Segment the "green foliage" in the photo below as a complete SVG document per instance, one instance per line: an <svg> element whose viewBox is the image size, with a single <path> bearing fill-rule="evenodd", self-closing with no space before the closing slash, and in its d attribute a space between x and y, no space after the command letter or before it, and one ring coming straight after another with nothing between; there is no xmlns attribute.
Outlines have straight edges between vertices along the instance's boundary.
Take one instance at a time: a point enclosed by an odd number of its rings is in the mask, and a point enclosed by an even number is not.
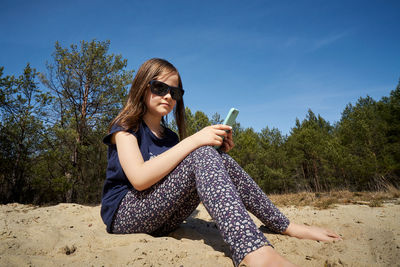
<svg viewBox="0 0 400 267"><path fill-rule="evenodd" d="M52 63L47 64L48 70L47 74L40 74L40 79L47 88L48 92L42 92L38 87L36 71L28 65L19 79L12 76L3 77L3 68L0 69L1 131L0 135L1 163L1 202L15 201L24 202L99 202L106 166L106 147L100 142L107 130L108 124L121 108L127 93L126 87L132 81L133 71L125 71L127 63L120 55L108 55L109 42L83 41L78 45L71 45L69 49L62 47L57 41Z"/></svg>
<svg viewBox="0 0 400 267"><path fill-rule="evenodd" d="M0 106L2 122L1 121L0 142L0 160L1 164L0 181L1 185L0 194L0 200L2 203L15 201L24 202L31 201L33 197L32 192L29 192L32 186L32 173L40 146L43 141L44 128L43 119L46 115L46 108L52 99L47 93L43 93L37 86L35 79L37 72L27 64L22 75L17 78L13 76L7 76L3 78L3 68L0 69Z"/></svg>
<svg viewBox="0 0 400 267"><path fill-rule="evenodd" d="M346 107L342 115L342 118L338 126L337 135L341 143L346 149L347 154L345 156L350 164L346 164L343 168L350 178L351 184L355 189L362 189L366 187L369 189L380 189L388 184L399 184L400 157L399 122L400 113L398 108L399 98L399 85L393 92L392 90L390 98L383 98L381 101L377 102L370 97L360 98L354 106L350 104Z"/></svg>
<svg viewBox="0 0 400 267"><path fill-rule="evenodd" d="M191 135L202 129L207 126L211 125L211 123L206 114L200 111L196 111L194 115L193 115L191 111L187 106L185 109L185 114L187 127L187 131L188 135Z"/></svg>
<svg viewBox="0 0 400 267"><path fill-rule="evenodd" d="M119 55L108 54L110 42L99 42L94 40L65 48L56 43L52 62L47 64L48 72L40 75L27 64L22 75L18 77L2 75L4 68L0 66L0 202L6 203L15 201L29 203L49 203L66 202L99 203L106 167L106 147L101 141L107 131L109 122L116 116L125 100L128 86L133 78L133 71L126 71L127 61ZM284 136L278 129L265 127L258 133L251 128L244 128L238 123L233 124L234 149L228 152L259 185L266 192L322 191L335 189L368 190L383 189L389 185L400 187L400 83L388 96L376 101L369 96L360 98L355 104L348 104L344 110L340 121L333 125L309 110L303 122L297 119L290 135ZM192 112L187 106L185 111L188 135L193 134L208 125L222 123L221 117L217 112L210 118L202 111ZM177 132L176 122L167 120L167 126ZM39 89L38 76L47 90Z"/></svg>
<svg viewBox="0 0 400 267"><path fill-rule="evenodd" d="M239 164L241 166L255 179L257 179L258 173L258 169L255 163L259 155L259 136L252 128L248 128L243 131L241 131L235 135L234 139L235 143L235 148L230 152L231 156L235 158Z"/></svg>
<svg viewBox="0 0 400 267"><path fill-rule="evenodd" d="M59 199L68 202L88 202L99 201L101 189L105 174L106 164L106 147L101 144L101 139L107 131L107 125L118 113L127 94L126 88L133 78L133 71L126 71L127 61L120 55L108 54L110 41L100 42L94 40L90 42L82 41L79 46L74 44L67 48L63 48L57 41L53 55L53 62L47 64L48 73L40 76L42 82L55 96L52 121L46 140L48 146L54 149L44 152L43 158L48 160L48 168L52 170L48 178L54 185L55 191L59 193Z"/></svg>
<svg viewBox="0 0 400 267"><path fill-rule="evenodd" d="M295 187L295 184L288 170L288 157L287 152L284 146L287 140L287 136L282 136L281 132L276 128L270 129L266 126L259 134L261 151L257 159L258 166L263 166L259 172L262 176L259 183L262 189L267 192L274 192L276 193L293 191Z"/></svg>
<svg viewBox="0 0 400 267"><path fill-rule="evenodd" d="M287 155L290 160L289 164L290 166L292 178L302 182L304 189L309 189L317 191L326 190L331 187L329 183L329 179L332 175L331 171L333 166L331 165L330 156L332 152L335 153L335 151L330 151L333 136L332 135L332 126L321 117L316 115L310 110L309 110L305 120L301 123L297 122L291 133L285 145L287 151Z"/></svg>

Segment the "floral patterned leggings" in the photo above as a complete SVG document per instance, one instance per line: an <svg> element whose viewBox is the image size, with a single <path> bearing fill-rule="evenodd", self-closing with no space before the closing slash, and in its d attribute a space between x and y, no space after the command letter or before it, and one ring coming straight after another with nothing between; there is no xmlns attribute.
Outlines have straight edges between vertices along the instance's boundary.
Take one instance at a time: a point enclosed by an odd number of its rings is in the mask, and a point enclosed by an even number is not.
<svg viewBox="0 0 400 267"><path fill-rule="evenodd" d="M147 190L141 191L132 190L128 192L121 202L112 225L112 232L117 234L130 233L147 233L157 236L165 235L174 230L193 212L201 201L217 225L224 241L230 246L233 261L236 267L247 254L265 245L271 245L265 236L257 227L247 212L247 209L258 218L271 230L281 234L289 226L289 220L273 205L269 199L248 174L226 153L219 154L215 149L209 146L203 146L188 155L171 173Z"/></svg>

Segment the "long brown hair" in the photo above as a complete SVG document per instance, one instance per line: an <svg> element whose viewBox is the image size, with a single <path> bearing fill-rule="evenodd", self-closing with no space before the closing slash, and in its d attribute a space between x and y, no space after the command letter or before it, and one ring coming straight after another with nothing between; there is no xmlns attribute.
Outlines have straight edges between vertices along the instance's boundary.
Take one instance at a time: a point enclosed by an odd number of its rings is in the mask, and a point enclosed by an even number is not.
<svg viewBox="0 0 400 267"><path fill-rule="evenodd" d="M178 71L171 63L164 59L157 58L153 58L143 63L139 69L132 83L127 101L124 107L114 120L111 123L109 129L115 124L117 124L126 130L130 129L137 131L147 110L145 103L146 90L150 81L163 74L174 72L178 75L179 87L183 89L181 78ZM186 136L185 111L183 99L176 102L174 109L174 116L178 129L180 140L184 139ZM164 118L162 118L162 123L165 124Z"/></svg>

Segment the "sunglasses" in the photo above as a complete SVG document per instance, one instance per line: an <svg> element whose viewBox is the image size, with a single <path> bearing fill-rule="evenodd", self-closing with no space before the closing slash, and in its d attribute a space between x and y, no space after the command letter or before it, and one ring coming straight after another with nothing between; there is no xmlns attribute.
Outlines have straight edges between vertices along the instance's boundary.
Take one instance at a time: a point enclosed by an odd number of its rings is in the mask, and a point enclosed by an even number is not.
<svg viewBox="0 0 400 267"><path fill-rule="evenodd" d="M172 99L176 100L177 101L181 100L184 93L184 90L181 88L177 87L173 87L166 84L162 82L156 80L152 80L149 82L150 86L151 92L156 95L160 96L164 96L169 92L170 92Z"/></svg>

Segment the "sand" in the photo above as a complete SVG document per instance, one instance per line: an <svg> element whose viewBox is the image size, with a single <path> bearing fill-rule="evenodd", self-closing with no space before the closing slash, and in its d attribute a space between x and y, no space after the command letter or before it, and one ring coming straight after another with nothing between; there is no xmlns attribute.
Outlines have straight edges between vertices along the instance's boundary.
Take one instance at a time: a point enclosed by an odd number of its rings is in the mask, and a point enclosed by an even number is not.
<svg viewBox="0 0 400 267"><path fill-rule="evenodd" d="M75 204L62 204L44 207L12 203L0 206L0 266L233 266L228 248L222 240L214 223L203 206L199 205L197 209L179 229L167 237L155 238L147 234L115 235L108 234L100 217L100 206L86 206ZM280 254L300 266L400 266L400 200L385 204L382 207L370 207L366 205L337 205L332 209L320 210L310 207L279 207L292 221L329 228L342 236L343 241L327 243L298 239L266 232L260 221L253 217L258 225Z"/></svg>

